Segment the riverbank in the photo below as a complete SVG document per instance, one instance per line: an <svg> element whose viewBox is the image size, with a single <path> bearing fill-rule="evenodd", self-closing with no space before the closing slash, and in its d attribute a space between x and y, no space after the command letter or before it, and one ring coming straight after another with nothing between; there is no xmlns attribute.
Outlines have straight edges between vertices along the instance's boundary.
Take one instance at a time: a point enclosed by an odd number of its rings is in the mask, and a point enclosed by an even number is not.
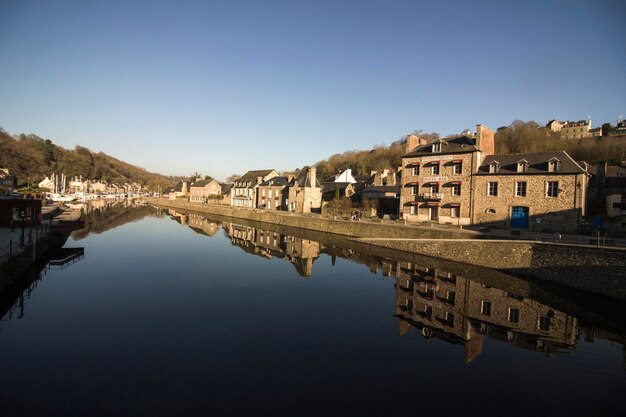
<svg viewBox="0 0 626 417"><path fill-rule="evenodd" d="M229 218L238 221L248 221L339 235L349 238L363 245L369 245L507 272L533 279L538 279L616 299L626 302L626 250L622 248L595 247L588 245L560 244L520 240L503 240L491 235L460 229L448 229L391 223L378 223L331 219L318 216L309 216L259 210L240 209L227 206L200 205L161 199L149 199L149 205Z"/></svg>

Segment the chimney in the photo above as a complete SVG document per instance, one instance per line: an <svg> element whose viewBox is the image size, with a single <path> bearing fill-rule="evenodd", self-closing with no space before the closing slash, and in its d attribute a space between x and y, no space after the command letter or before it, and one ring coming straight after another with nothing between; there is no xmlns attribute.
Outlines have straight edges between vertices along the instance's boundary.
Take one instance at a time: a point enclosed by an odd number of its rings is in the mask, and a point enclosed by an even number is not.
<svg viewBox="0 0 626 417"><path fill-rule="evenodd" d="M495 151L495 147L494 140L495 135L494 131L485 126L481 124L476 124L476 147L482 152L484 156L489 155L494 155Z"/></svg>
<svg viewBox="0 0 626 417"><path fill-rule="evenodd" d="M309 168L309 172L311 187L316 187L316 167L311 167Z"/></svg>
<svg viewBox="0 0 626 417"><path fill-rule="evenodd" d="M259 184L263 182L263 178L262 176L258 176L257 178L257 182L255 183Z"/></svg>
<svg viewBox="0 0 626 417"><path fill-rule="evenodd" d="M427 143L427 141L412 134L411 135L407 135L406 140L406 152L410 152L411 151L417 147L423 145Z"/></svg>

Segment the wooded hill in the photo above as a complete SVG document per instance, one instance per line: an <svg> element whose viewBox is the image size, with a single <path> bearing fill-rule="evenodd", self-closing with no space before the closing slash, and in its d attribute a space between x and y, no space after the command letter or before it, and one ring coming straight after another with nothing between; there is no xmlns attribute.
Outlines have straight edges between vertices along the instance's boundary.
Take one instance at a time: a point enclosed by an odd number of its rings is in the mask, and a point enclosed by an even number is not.
<svg viewBox="0 0 626 417"><path fill-rule="evenodd" d="M174 184L180 179L149 172L144 169L119 160L102 152L95 153L84 147L76 146L72 151L56 145L48 139L44 139L32 134L27 135L23 134L12 136L7 132L0 129L0 168L8 168L11 174L18 178L18 185L26 185L30 178L30 185L36 185L51 173L64 174L69 178L80 175L84 179L105 181L109 183L122 184L136 182L154 188L158 186L166 187Z"/></svg>
<svg viewBox="0 0 626 417"><path fill-rule="evenodd" d="M592 164L602 161L617 164L626 159L626 139L612 137L592 138L570 141L562 139L560 133L551 132L533 121L525 122L516 120L509 126L499 128L495 135L495 155L514 153L528 153L555 150L566 150L576 161L583 161ZM406 151L406 137L393 142L388 146L378 146L371 150L355 151L350 151L334 155L327 159L317 163L318 173L323 180L348 168L352 169L353 175L367 175L373 170L380 171L386 168L397 169L401 164L401 157ZM417 130L411 133L428 140L440 137L438 133L427 133ZM455 137L460 135L451 135Z"/></svg>

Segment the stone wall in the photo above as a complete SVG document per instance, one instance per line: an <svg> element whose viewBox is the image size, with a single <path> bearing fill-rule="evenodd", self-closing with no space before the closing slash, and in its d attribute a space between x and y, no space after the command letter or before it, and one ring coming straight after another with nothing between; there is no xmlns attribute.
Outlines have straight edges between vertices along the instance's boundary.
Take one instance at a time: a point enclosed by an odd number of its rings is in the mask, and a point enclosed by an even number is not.
<svg viewBox="0 0 626 417"><path fill-rule="evenodd" d="M411 239L370 239L357 239L361 242L464 263L540 279L598 294L626 301L626 250L621 248L599 248L584 246L544 243L525 241L476 240L460 239Z"/></svg>

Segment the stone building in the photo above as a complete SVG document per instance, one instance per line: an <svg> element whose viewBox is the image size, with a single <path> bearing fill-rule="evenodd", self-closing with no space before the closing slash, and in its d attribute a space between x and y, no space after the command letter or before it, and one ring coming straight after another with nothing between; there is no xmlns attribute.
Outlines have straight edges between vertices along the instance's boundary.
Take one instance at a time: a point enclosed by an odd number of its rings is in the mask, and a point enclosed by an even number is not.
<svg viewBox="0 0 626 417"><path fill-rule="evenodd" d="M429 221L462 225L471 224L471 178L486 155L494 155L494 131L478 123L476 133L448 139L436 139L426 143L413 136L407 138L407 153L402 158L402 185L400 195L400 216L409 221Z"/></svg>
<svg viewBox="0 0 626 417"><path fill-rule="evenodd" d="M258 185L256 207L269 210L286 210L286 208L288 197L288 186L291 178L286 176L278 176L269 179Z"/></svg>
<svg viewBox="0 0 626 417"><path fill-rule="evenodd" d="M169 196L169 200L184 199L189 199L189 189L191 182L189 181L181 181L170 191Z"/></svg>
<svg viewBox="0 0 626 417"><path fill-rule="evenodd" d="M372 184L367 186L358 193L358 197L364 207L370 211L369 217L377 216L382 218L386 216L395 218L400 213L398 212L401 187L401 169L397 172L391 169L384 169L382 172L372 171L371 175Z"/></svg>
<svg viewBox="0 0 626 417"><path fill-rule="evenodd" d="M268 179L278 176L278 173L272 169L268 169L266 170L259 170L249 171L234 182L233 188L231 190L231 205L236 207L255 208L257 200L257 186Z"/></svg>
<svg viewBox="0 0 626 417"><path fill-rule="evenodd" d="M561 138L568 140L575 140L594 137L598 137L602 136L602 128L592 128L591 119L587 120L571 121L562 122L555 120L548 121L546 128L553 132L560 132Z"/></svg>
<svg viewBox="0 0 626 417"><path fill-rule="evenodd" d="M210 200L215 200L221 197L221 186L216 180L212 179L213 180L200 180L195 182L190 185L190 192L189 194L190 202L199 203L206 203Z"/></svg>
<svg viewBox="0 0 626 417"><path fill-rule="evenodd" d="M524 229L533 229L539 231L578 233L585 213L585 203L588 173L564 151L553 151L540 153L487 156L473 177L474 191L471 217L473 224L484 224L498 227Z"/></svg>
<svg viewBox="0 0 626 417"><path fill-rule="evenodd" d="M283 208L291 212L302 213L321 212L323 187L317 180L316 167L311 167L305 166L296 177L291 180L287 188L288 194Z"/></svg>

